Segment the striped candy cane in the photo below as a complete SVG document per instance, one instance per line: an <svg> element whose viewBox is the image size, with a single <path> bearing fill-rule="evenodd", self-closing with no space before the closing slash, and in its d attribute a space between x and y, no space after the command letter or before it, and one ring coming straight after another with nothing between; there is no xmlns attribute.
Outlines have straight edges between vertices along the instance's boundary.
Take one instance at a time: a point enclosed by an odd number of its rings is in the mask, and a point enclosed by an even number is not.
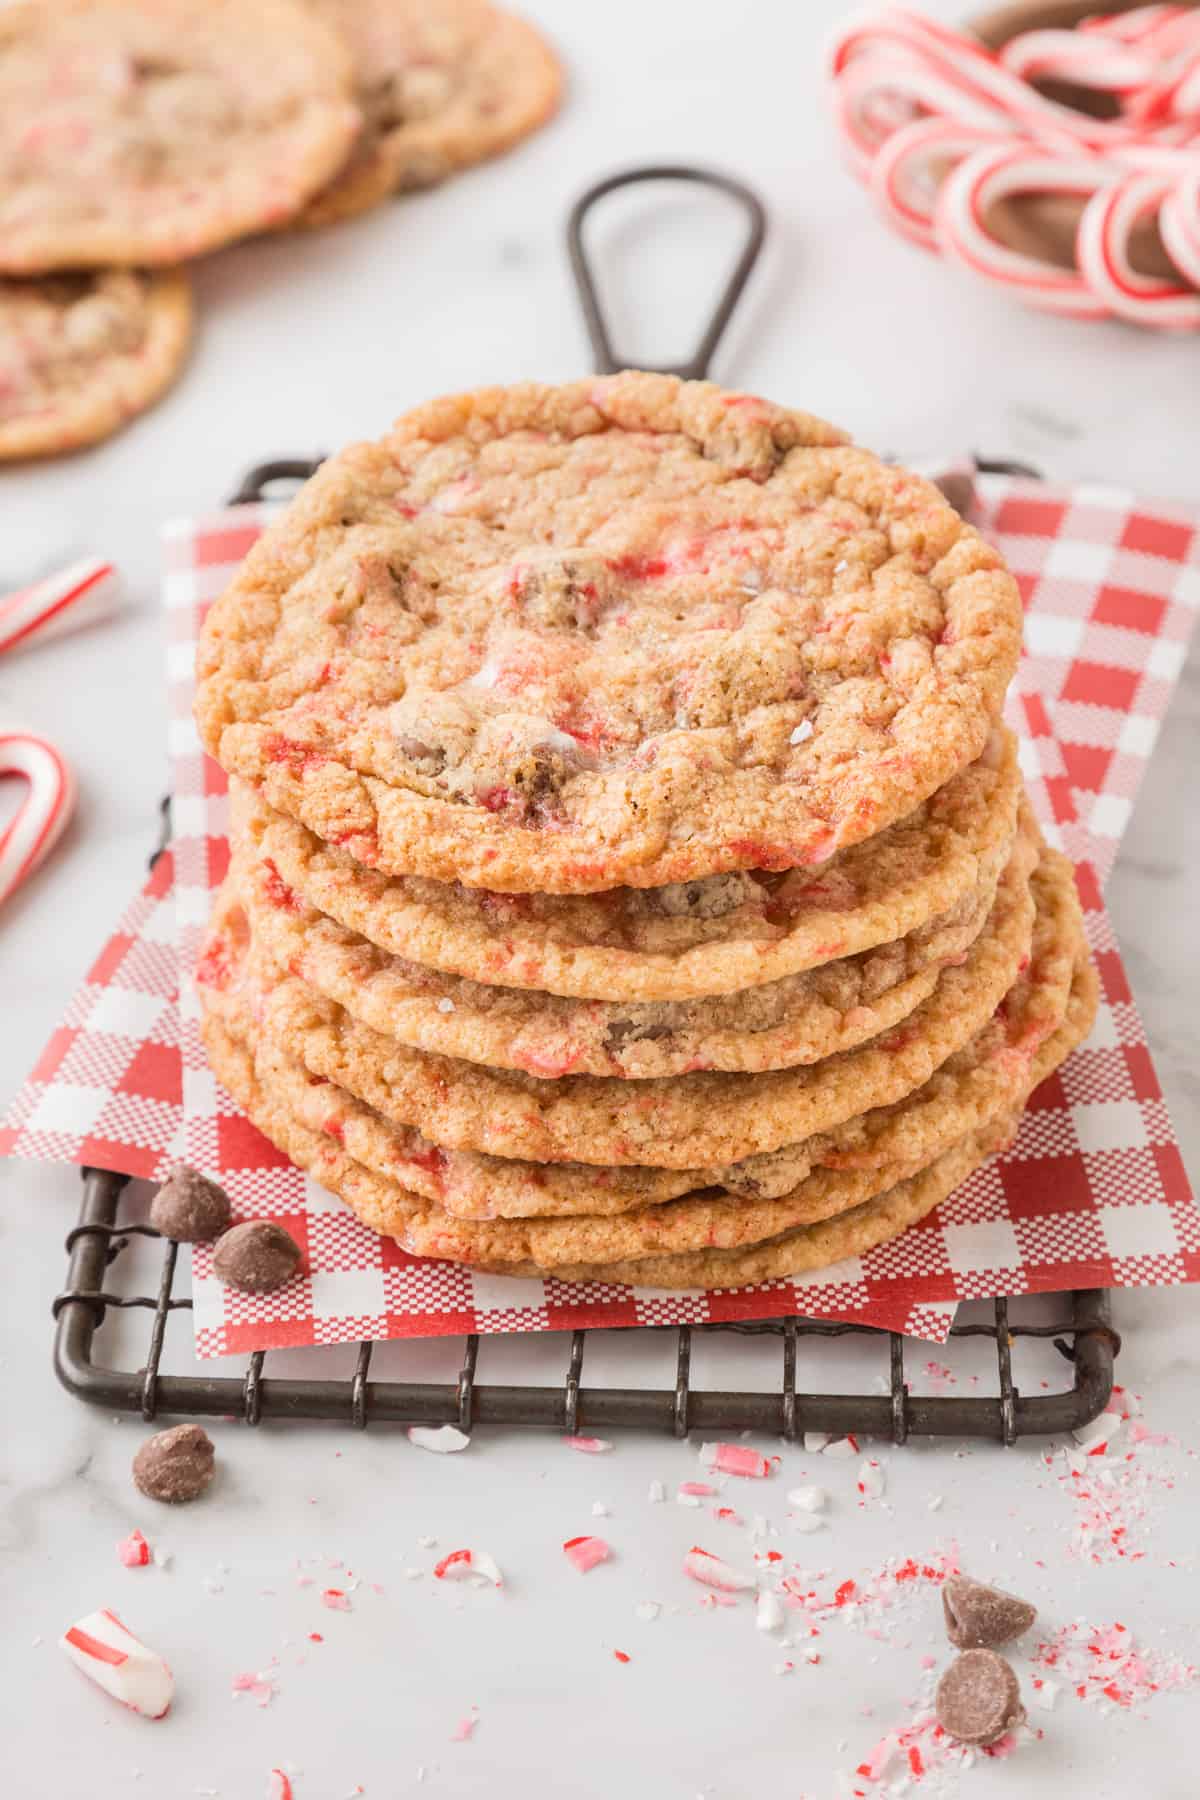
<svg viewBox="0 0 1200 1800"><path fill-rule="evenodd" d="M1160 329L1200 329L1200 74L1200 9L1154 4L1111 19L1099 17L1078 30L1023 33L996 56L975 40L901 8L877 9L854 22L836 39L829 57L835 115L853 165L894 229L1047 310L1078 318L1118 317ZM1031 193L1074 195L1082 201L1075 270L1018 252L995 237L988 212L999 200ZM1032 76L1066 79L1112 93L1122 109L1118 118L1100 121L1047 98L1028 84ZM1131 266L1130 247L1133 230L1152 214L1180 281L1142 276Z"/></svg>
<svg viewBox="0 0 1200 1800"><path fill-rule="evenodd" d="M0 652L61 636L112 614L120 593L119 577L112 564L94 558L74 563L57 574L0 597Z"/></svg>
<svg viewBox="0 0 1200 1800"><path fill-rule="evenodd" d="M16 776L26 781L29 790L16 813L0 836L0 905L22 884L53 847L71 816L76 796L75 779L59 751L45 739L28 733L0 732L0 778Z"/></svg>

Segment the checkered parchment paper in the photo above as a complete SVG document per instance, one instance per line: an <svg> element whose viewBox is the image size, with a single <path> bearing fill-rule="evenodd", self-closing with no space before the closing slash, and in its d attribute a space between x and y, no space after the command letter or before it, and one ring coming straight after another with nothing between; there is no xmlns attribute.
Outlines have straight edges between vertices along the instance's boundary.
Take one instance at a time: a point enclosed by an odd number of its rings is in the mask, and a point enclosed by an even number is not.
<svg viewBox="0 0 1200 1800"><path fill-rule="evenodd" d="M1015 1144L899 1240L830 1270L739 1292L666 1294L620 1286L499 1278L412 1256L360 1226L346 1208L289 1165L239 1113L210 1076L198 1035L194 999L177 971L189 968L226 860L224 776L201 752L190 719L193 647L201 619L270 515L248 506L168 528L166 585L176 839L92 970L0 1131L0 1151L157 1176L182 1154L224 1181L240 1213L278 1217L305 1247L306 1272L276 1296L243 1297L215 1282L204 1246L193 1257L196 1342L201 1356L372 1338L746 1319L792 1313L852 1319L943 1340L960 1298L1098 1285L1164 1285L1200 1279L1200 1225L1101 896L1200 607L1200 531L1196 513L1101 488L1056 489L992 476L980 482L978 521L1006 554L1025 597L1027 651L1008 712L1022 739L1022 763L1046 836L1076 858L1090 941L1102 976L1103 1000L1093 1036L1036 1094Z"/></svg>

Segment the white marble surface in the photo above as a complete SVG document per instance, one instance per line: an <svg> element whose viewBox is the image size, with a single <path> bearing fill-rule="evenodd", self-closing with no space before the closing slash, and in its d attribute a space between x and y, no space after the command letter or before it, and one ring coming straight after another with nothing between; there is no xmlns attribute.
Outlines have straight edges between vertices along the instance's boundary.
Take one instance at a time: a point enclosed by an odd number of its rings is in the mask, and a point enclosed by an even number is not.
<svg viewBox="0 0 1200 1800"><path fill-rule="evenodd" d="M0 1340L6 1396L0 1526L5 1565L7 1672L0 1694L9 1792L78 1800L138 1794L260 1800L272 1764L293 1762L297 1800L410 1794L424 1765L429 1793L709 1796L726 1800L772 1791L823 1800L915 1692L919 1657L935 1641L933 1603L912 1601L893 1643L834 1632L821 1666L773 1680L774 1652L742 1612L699 1614L678 1558L693 1540L721 1547L708 1516L646 1503L647 1481L696 1475L688 1448L626 1437L610 1457L586 1461L549 1440L482 1431L464 1456L435 1460L394 1432L218 1428L222 1481L203 1506L163 1516L135 1498L126 1471L142 1428L87 1412L53 1384L48 1311L76 1192L69 1172L0 1168L5 1236ZM112 554L129 578L126 615L91 636L0 664L0 718L32 722L63 744L83 779L79 817L62 852L0 921L0 1095L14 1091L128 892L151 839L164 768L155 530L162 517L217 501L243 465L273 454L313 452L377 430L410 400L486 380L570 376L587 365L559 239L566 203L593 176L640 159L694 157L738 171L760 186L773 211L770 251L715 372L842 420L868 443L915 456L963 445L1034 458L1056 477L1109 477L1196 500L1195 344L1037 318L887 236L838 162L822 105L818 47L841 5L610 0L606 7L527 5L556 34L572 70L562 120L514 157L334 233L244 246L199 269L200 336L186 379L158 411L110 445L66 463L0 476L0 575L21 576L80 547ZM1029 1445L1012 1452L920 1447L889 1455L889 1509L857 1510L849 1464L825 1472L836 1499L829 1530L802 1545L807 1563L857 1575L896 1549L924 1552L957 1539L968 1565L1029 1590L1050 1618L1122 1619L1154 1648L1195 1647L1194 1462L1181 1448L1144 1453L1176 1486L1155 1491L1142 1560L1094 1568L1070 1558L1070 1508ZM1200 673L1192 657L1110 890L1113 908L1186 1153L1196 1165L1200 995L1192 925L1200 830L1194 792ZM1194 1796L1197 1777L1179 1748L1200 1704L1195 1690L1110 1719L1063 1699L1039 1745L972 1771L962 1788L1004 1795ZM728 234L725 219L662 199L617 210L598 235L623 296L614 307L631 359L667 358L682 342ZM169 1722L149 1726L87 1689L52 1647L68 1620L112 1605L174 1662L181 1696ZM1122 1297L1123 1377L1144 1394L1148 1423L1195 1438L1200 1327L1193 1293ZM433 1564L418 1537L489 1547L511 1576L506 1595L448 1593L403 1571ZM344 1618L293 1584L292 1557L341 1556L368 1582ZM282 1655L279 1696L265 1712L228 1696L231 1674ZM175 1552L170 1571L120 1569L113 1545L135 1523ZM596 1526L619 1559L581 1579L563 1564L559 1542ZM738 1504L784 1522L783 1490L814 1460L788 1450L781 1476ZM630 1340L591 1379L662 1380L644 1341ZM564 1353L557 1345L493 1347L490 1374ZM446 1349L415 1349L408 1367L449 1372ZM471 1702L481 1710L473 1743L448 1742ZM652 1625L633 1615L645 1598L669 1609ZM834 1363L806 1373L831 1386L846 1376ZM771 1379L745 1348L747 1379ZM635 289L635 254L654 238Z"/></svg>

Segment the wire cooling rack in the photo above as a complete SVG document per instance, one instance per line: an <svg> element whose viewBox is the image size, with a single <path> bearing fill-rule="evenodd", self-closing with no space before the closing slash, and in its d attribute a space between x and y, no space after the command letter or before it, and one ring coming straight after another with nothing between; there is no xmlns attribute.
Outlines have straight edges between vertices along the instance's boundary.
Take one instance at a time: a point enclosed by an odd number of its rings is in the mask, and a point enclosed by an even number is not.
<svg viewBox="0 0 1200 1800"><path fill-rule="evenodd" d="M674 1385L658 1389L584 1386L585 1343L627 1335L613 1330L574 1331L562 1378L548 1385L493 1384L480 1378L480 1337L467 1335L456 1381L370 1380L374 1344L362 1341L349 1379L267 1376L265 1351L251 1353L242 1376L175 1375L161 1369L169 1322L192 1307L190 1297L175 1297L179 1247L133 1217L121 1220L127 1177L84 1169L80 1218L69 1237L66 1287L55 1300L54 1367L63 1386L88 1403L153 1419L161 1414L235 1417L255 1426L265 1419L329 1420L359 1428L377 1422L540 1427L573 1433L581 1429L635 1427L684 1437L690 1430L759 1430L795 1439L807 1431L863 1434L902 1443L912 1436L975 1436L1011 1444L1024 1435L1062 1433L1097 1416L1112 1393L1114 1359L1119 1349L1106 1290L1086 1290L1050 1296L1051 1323L1010 1323L1007 1299L993 1299L991 1321L954 1324L946 1354L970 1339L991 1340L995 1353L995 1393L914 1395L907 1389L904 1338L872 1327L801 1318L723 1325L660 1327L647 1334L662 1342L674 1337ZM761 201L746 185L722 173L674 164L625 171L594 184L572 208L567 224L568 254L597 371L606 374L624 365L613 346L584 239L590 208L618 189L649 182L681 182L720 193L740 207L747 225L743 245L694 352L667 372L703 377L763 245L768 221ZM752 1336L778 1348L778 1386L769 1392L694 1387L691 1356L697 1333L706 1337ZM799 1348L849 1338L879 1351L874 1375L847 1394L805 1392L796 1387ZM95 1361L96 1340L110 1309L151 1314L145 1360L133 1371ZM1027 1396L1013 1379L1013 1343L1029 1339L1050 1339L1071 1371L1071 1384ZM311 476L322 458L283 458L251 468L231 498L231 504L259 502ZM138 1238L162 1243L162 1260L156 1293L122 1292L123 1259ZM170 800L163 802L162 847L170 834ZM1021 466L979 461L977 468L1012 470ZM539 1338L548 1362L557 1338Z"/></svg>
<svg viewBox="0 0 1200 1800"><path fill-rule="evenodd" d="M1098 1415L1112 1392L1114 1359L1119 1347L1104 1289L1053 1295L1051 1323L1010 1323L1007 1299L995 1298L990 1321L954 1326L944 1356L969 1339L991 1340L995 1350L995 1393L913 1395L907 1387L903 1336L859 1325L795 1318L733 1325L653 1328L649 1336L674 1345L674 1385L657 1389L589 1386L583 1381L586 1341L624 1335L611 1330L573 1331L565 1370L547 1385L492 1384L480 1376L481 1337L466 1336L457 1379L449 1382L370 1380L374 1344L361 1342L352 1375L340 1380L267 1375L267 1352L251 1353L241 1376L174 1375L160 1368L171 1317L192 1310L191 1298L175 1295L179 1248L147 1225L120 1218L127 1177L85 1169L80 1219L69 1235L67 1286L55 1301L54 1370L67 1390L91 1404L152 1420L161 1414L239 1418L251 1426L267 1419L327 1420L361 1429L372 1423L524 1426L568 1432L631 1427L683 1437L690 1431L758 1430L794 1440L809 1430L887 1438L899 1446L911 1437L975 1436L1011 1444L1021 1436L1062 1433ZM778 1347L779 1386L769 1393L694 1387L690 1368L694 1340L732 1334L753 1335ZM798 1350L848 1336L879 1350L870 1390L839 1394L803 1392L797 1388ZM145 1362L135 1370L108 1367L94 1359L97 1335L110 1308L150 1313ZM1024 1395L1014 1384L1012 1358L1015 1341L1048 1338L1061 1352L1072 1378L1060 1391ZM155 1294L122 1291L120 1261L139 1237L162 1245L162 1262ZM559 1339L546 1338L547 1363Z"/></svg>

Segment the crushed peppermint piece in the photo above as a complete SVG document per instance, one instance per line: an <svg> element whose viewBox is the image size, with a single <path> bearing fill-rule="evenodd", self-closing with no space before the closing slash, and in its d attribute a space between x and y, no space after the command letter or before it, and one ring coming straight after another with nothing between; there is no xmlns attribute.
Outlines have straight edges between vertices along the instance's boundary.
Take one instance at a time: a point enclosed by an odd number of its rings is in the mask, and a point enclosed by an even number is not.
<svg viewBox="0 0 1200 1800"><path fill-rule="evenodd" d="M445 1424L437 1428L413 1426L408 1429L407 1435L409 1440L415 1447L441 1454L451 1454L467 1449L471 1438L453 1425Z"/></svg>
<svg viewBox="0 0 1200 1800"><path fill-rule="evenodd" d="M868 1458L860 1464L856 1483L859 1494L865 1499L874 1499L882 1497L886 1489L886 1476L883 1467L876 1458Z"/></svg>
<svg viewBox="0 0 1200 1800"><path fill-rule="evenodd" d="M789 740L790 745L797 746L812 737L814 730L811 720L806 719L796 726L790 735Z"/></svg>
<svg viewBox="0 0 1200 1800"><path fill-rule="evenodd" d="M614 1659L623 1665L630 1663L632 1659L628 1653L618 1649L614 1649L613 1653Z"/></svg>
<svg viewBox="0 0 1200 1800"><path fill-rule="evenodd" d="M700 1449L700 1460L706 1468L726 1474L759 1479L770 1476L773 1466L771 1461L746 1445L737 1445L725 1442L703 1443Z"/></svg>
<svg viewBox="0 0 1200 1800"><path fill-rule="evenodd" d="M939 1495L932 1495L927 1502L927 1509L931 1511L936 1511L940 1510L943 1504L943 1496Z"/></svg>
<svg viewBox="0 0 1200 1800"><path fill-rule="evenodd" d="M710 1483L695 1481L685 1481L679 1485L677 1492L677 1498L685 1496L695 1498L711 1497L720 1491Z"/></svg>
<svg viewBox="0 0 1200 1800"><path fill-rule="evenodd" d="M803 1436L803 1446L805 1451L809 1453L822 1453L831 1441L830 1433L815 1431L806 1431Z"/></svg>
<svg viewBox="0 0 1200 1800"><path fill-rule="evenodd" d="M650 1503L662 1503L665 1498L665 1491L664 1484L659 1480L652 1480L649 1485L647 1497Z"/></svg>
<svg viewBox="0 0 1200 1800"><path fill-rule="evenodd" d="M611 1515L611 1508L602 1501L597 1500L592 1503L591 1510L592 1516L597 1517L605 1517Z"/></svg>
<svg viewBox="0 0 1200 1800"><path fill-rule="evenodd" d="M660 1603L651 1601L638 1602L634 1609L636 1617L644 1622L652 1622L658 1619L662 1610Z"/></svg>
<svg viewBox="0 0 1200 1800"><path fill-rule="evenodd" d="M350 1598L346 1592L337 1588L330 1587L324 1590L321 1595L322 1604L329 1609L347 1613L352 1610Z"/></svg>
<svg viewBox="0 0 1200 1800"><path fill-rule="evenodd" d="M614 1448L613 1441L593 1436L572 1435L567 1437L563 1440L567 1447L584 1454L595 1455L609 1452Z"/></svg>
<svg viewBox="0 0 1200 1800"><path fill-rule="evenodd" d="M118 1557L123 1566L129 1568L147 1566L152 1560L150 1547L140 1530L134 1529L117 1547Z"/></svg>
<svg viewBox="0 0 1200 1800"><path fill-rule="evenodd" d="M113 1612L105 1609L89 1614L68 1628L59 1641L59 1646L71 1662L101 1688L132 1711L150 1719L161 1719L168 1711L174 1691L173 1677L165 1662L129 1632Z"/></svg>
<svg viewBox="0 0 1200 1800"><path fill-rule="evenodd" d="M699 1583L722 1594L732 1594L753 1589L756 1585L755 1579L740 1572L711 1553L694 1545L685 1556L683 1564L684 1572Z"/></svg>
<svg viewBox="0 0 1200 1800"><path fill-rule="evenodd" d="M782 1602L777 1595L767 1590L762 1590L757 1598L755 1623L758 1630L764 1632L772 1632L782 1628L786 1619L786 1613Z"/></svg>
<svg viewBox="0 0 1200 1800"><path fill-rule="evenodd" d="M435 1537L429 1536L419 1536L417 1542L419 1547L428 1550L436 1547L438 1541Z"/></svg>
<svg viewBox="0 0 1200 1800"><path fill-rule="evenodd" d="M232 1677L231 1690L235 1699L243 1693L249 1693L260 1707L266 1707L276 1695L275 1676L271 1670L265 1671L249 1671L237 1673Z"/></svg>
<svg viewBox="0 0 1200 1800"><path fill-rule="evenodd" d="M283 1770L275 1768L270 1771L268 1786L267 1800L294 1800L294 1791L289 1777Z"/></svg>
<svg viewBox="0 0 1200 1800"><path fill-rule="evenodd" d="M503 1578L499 1567L487 1552L461 1549L450 1553L437 1563L433 1571L435 1578L459 1580L477 1576L496 1587L503 1586Z"/></svg>
<svg viewBox="0 0 1200 1800"><path fill-rule="evenodd" d="M852 1433L842 1437L833 1439L825 1445L824 1454L829 1457L840 1458L846 1458L859 1455L859 1445L856 1438Z"/></svg>
<svg viewBox="0 0 1200 1800"><path fill-rule="evenodd" d="M469 1714L465 1715L460 1719L451 1736L451 1742L465 1742L470 1741L479 1722L478 1709L473 1707Z"/></svg>
<svg viewBox="0 0 1200 1800"><path fill-rule="evenodd" d="M805 1512L813 1513L824 1511L828 1503L828 1495L826 1490L816 1485L806 1484L788 1491L786 1497L788 1504Z"/></svg>
<svg viewBox="0 0 1200 1800"><path fill-rule="evenodd" d="M568 1559L577 1570L583 1574L610 1558L612 1553L610 1545L603 1539L593 1536L584 1535L564 1541L562 1548Z"/></svg>
<svg viewBox="0 0 1200 1800"><path fill-rule="evenodd" d="M454 1014L455 1008L453 1000L448 997L442 997L437 1001L436 1006L439 1013L446 1014Z"/></svg>

